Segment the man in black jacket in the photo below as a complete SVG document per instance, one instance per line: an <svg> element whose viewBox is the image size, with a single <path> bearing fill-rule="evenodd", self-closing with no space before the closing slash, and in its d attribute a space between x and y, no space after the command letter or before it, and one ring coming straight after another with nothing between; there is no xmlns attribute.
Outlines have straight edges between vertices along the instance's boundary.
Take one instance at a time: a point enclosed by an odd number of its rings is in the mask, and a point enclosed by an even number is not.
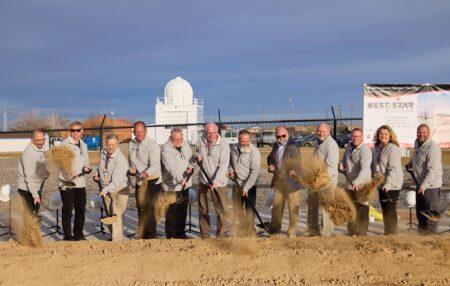
<svg viewBox="0 0 450 286"><path fill-rule="evenodd" d="M289 216L289 222L288 237L296 237L296 227L298 219L299 206L300 202L300 191L301 186L290 177L296 173L292 171L281 173L283 167L283 163L287 160L300 163L300 153L297 146L288 142L289 137L288 130L282 126L278 126L275 131L277 142L273 144L272 150L267 158L268 170L273 176L271 186L274 187L274 200L272 210L272 224L279 232L281 229L281 224L286 201L288 202Z"/></svg>

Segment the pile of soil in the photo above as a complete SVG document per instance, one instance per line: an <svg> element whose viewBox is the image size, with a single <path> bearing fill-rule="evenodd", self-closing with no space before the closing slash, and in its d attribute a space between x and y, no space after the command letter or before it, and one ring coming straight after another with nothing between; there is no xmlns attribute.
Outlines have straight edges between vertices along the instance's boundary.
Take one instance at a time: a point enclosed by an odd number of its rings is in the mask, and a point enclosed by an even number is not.
<svg viewBox="0 0 450 286"><path fill-rule="evenodd" d="M197 239L185 240L135 240L124 242L91 241L46 243L40 248L25 247L11 241L0 244L0 252L2 256L0 263L0 285L190 285L450 285L450 236L439 236L351 237L337 236L329 238L320 237L288 239L283 237L273 238L237 238L202 240Z"/></svg>

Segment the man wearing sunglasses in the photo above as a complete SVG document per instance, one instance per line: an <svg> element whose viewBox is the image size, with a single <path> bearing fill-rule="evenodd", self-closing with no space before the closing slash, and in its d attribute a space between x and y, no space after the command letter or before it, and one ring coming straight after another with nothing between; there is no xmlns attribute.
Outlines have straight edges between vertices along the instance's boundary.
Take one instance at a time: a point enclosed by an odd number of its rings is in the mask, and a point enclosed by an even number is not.
<svg viewBox="0 0 450 286"><path fill-rule="evenodd" d="M61 197L63 203L62 212L62 225L64 233L64 240L85 240L83 230L85 221L86 199L86 183L84 174L90 172L91 168L89 159L87 146L81 138L83 133L82 122L75 121L70 124L69 136L60 144L70 148L73 152L75 156L72 163L72 169L70 173L60 170L59 175L59 186ZM73 208L75 211L75 215L73 229L73 235L72 232L71 220ZM74 183L74 186L67 186L61 182L70 181Z"/></svg>
<svg viewBox="0 0 450 286"><path fill-rule="evenodd" d="M292 179L288 178L283 179L281 176L284 161L300 162L300 155L299 148L294 144L288 141L289 137L288 130L282 126L278 126L275 131L275 134L277 142L274 143L271 152L267 158L268 172L273 173L273 177L271 185L274 189L274 200L272 210L272 225L280 233L284 207L287 201L289 214L289 222L288 237L296 237L296 227L298 219L298 215L300 202L300 192L301 186Z"/></svg>

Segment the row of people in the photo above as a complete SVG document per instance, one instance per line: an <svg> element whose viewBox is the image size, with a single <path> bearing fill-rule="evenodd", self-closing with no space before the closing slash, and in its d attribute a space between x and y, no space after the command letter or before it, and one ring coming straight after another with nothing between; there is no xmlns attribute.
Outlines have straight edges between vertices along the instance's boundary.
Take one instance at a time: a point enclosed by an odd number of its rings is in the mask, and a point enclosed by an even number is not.
<svg viewBox="0 0 450 286"><path fill-rule="evenodd" d="M210 228L209 205L213 203L217 216L216 237L224 237L231 227L231 216L227 202L227 192L228 176L237 181L231 192L235 214L255 231L253 225L254 217L251 208L256 202L256 187L259 174L261 157L259 151L250 141L251 135L247 130L240 131L237 144L230 146L219 134L217 125L209 122L205 127L205 137L198 141L194 154L184 138L182 130L174 128L167 142L161 146L147 137L145 123L140 120L133 125L134 138L129 144L129 156L128 161L120 150L118 137L113 134L106 137L106 148L101 154L98 172L93 178L100 182L101 194L105 199L110 212L116 214L118 219L111 228L113 240L123 240L122 226L131 187L130 174L136 177L136 199L140 232L138 238L155 238L157 223L154 215L158 196L161 192L177 192L176 203L171 204L166 213L166 237L171 238L186 238L184 231L188 204L188 189L192 184L191 176L197 159L204 169L199 174L199 218L200 234L202 238L210 238ZM367 235L369 214L368 202L361 202L358 198L358 190L371 179L372 174L383 173L385 181L378 190L384 218L386 235L398 233L396 204L403 182L403 176L400 152L395 133L389 126L383 125L376 132L373 153L363 142L363 131L358 128L353 129L351 143L347 144L343 158L339 162L339 148L331 136L329 126L324 123L317 127L318 143L313 154L326 163L331 184L338 185L338 171L343 172L346 180L345 189L355 203L357 214L356 221L348 223L349 235ZM91 169L86 145L81 139L83 130L81 122L72 122L70 126L70 136L61 143L73 149L75 156L70 174L63 171L59 172L61 197L63 202L62 223L65 240L83 240L86 202L86 185L85 176ZM409 164L418 180L417 201L417 215L420 233L437 233L437 222L429 218L426 212L437 211L442 177L441 153L439 148L430 137L429 126L419 125L413 156ZM284 208L287 201L289 213L288 237L295 237L300 203L300 185L294 180L288 182L288 192L277 185L284 160L288 158L296 160L300 158L299 149L290 143L288 130L280 125L275 131L276 141L267 159L268 171L273 174L274 198L271 223L275 230L280 231ZM43 185L47 176L43 151L44 135L40 130L32 133L32 141L23 154L19 164L19 194L34 208L39 205ZM319 196L312 191L308 196L308 227L310 235L332 235L334 227L329 215L322 209L322 230L319 221ZM154 178L145 190L140 190L143 180ZM71 180L74 186L67 186L60 182ZM73 208L76 212L72 230L71 222ZM142 191L144 200L138 199Z"/></svg>

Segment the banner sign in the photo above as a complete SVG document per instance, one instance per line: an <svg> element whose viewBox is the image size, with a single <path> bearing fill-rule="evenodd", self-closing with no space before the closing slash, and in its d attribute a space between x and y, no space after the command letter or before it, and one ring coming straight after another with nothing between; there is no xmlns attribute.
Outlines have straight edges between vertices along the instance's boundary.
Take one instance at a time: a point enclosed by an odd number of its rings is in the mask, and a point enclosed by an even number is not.
<svg viewBox="0 0 450 286"><path fill-rule="evenodd" d="M450 84L436 84L438 85L427 84L364 84L364 141L366 144L373 145L373 141L377 128L383 125L388 125L393 129L397 136L401 147L412 147L416 138L416 130L418 125L425 123L430 127L431 135L441 148L450 148Z"/></svg>

